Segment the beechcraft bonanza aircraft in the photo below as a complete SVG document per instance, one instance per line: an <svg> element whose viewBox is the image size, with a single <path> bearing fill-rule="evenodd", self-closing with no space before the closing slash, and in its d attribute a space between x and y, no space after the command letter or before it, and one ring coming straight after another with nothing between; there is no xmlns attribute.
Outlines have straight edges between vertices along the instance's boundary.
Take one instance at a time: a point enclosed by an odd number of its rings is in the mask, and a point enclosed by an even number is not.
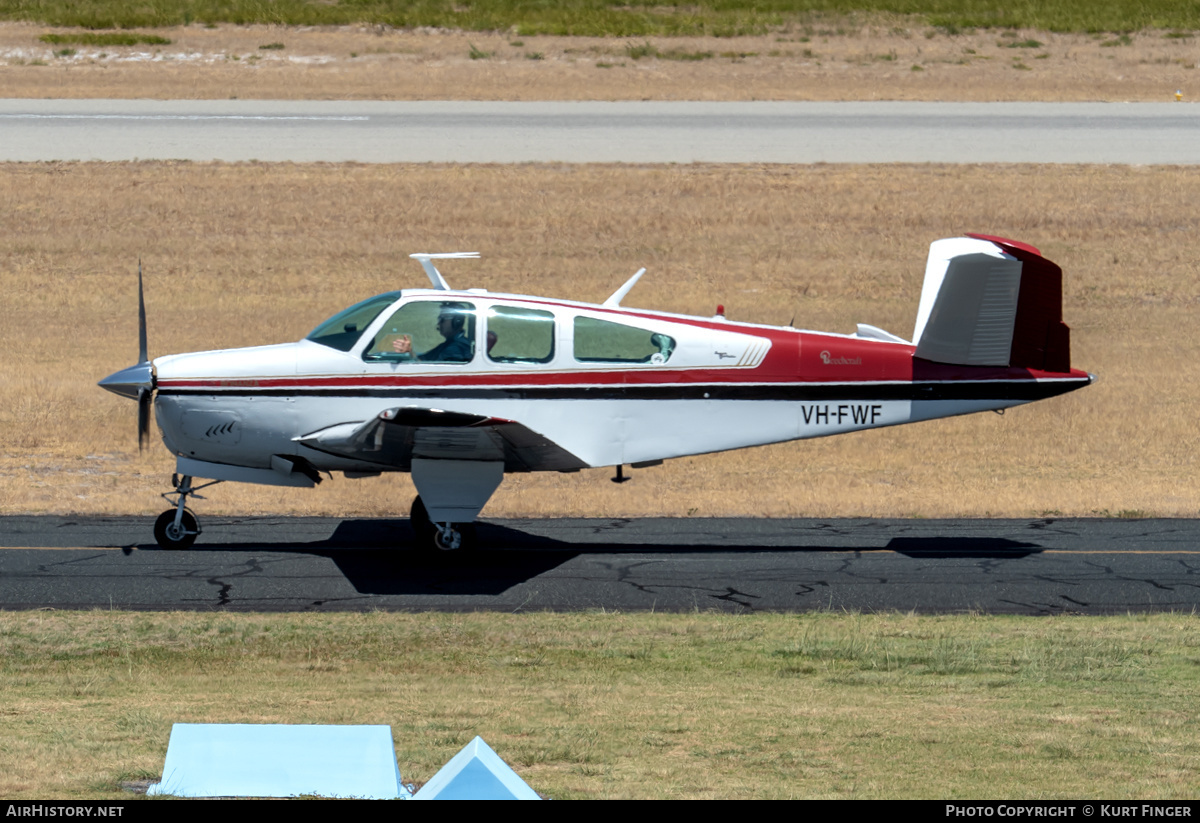
<svg viewBox="0 0 1200 823"><path fill-rule="evenodd" d="M674 458L1005 408L1065 393L1091 384L1093 376L1070 367L1069 332L1061 317L1061 270L1030 245L995 237L972 235L932 243L912 342L864 324L849 335L731 322L719 314L708 318L622 308L621 304L644 268L600 305L450 288L432 260L479 256L475 253L416 254L433 286L373 296L331 317L299 342L148 358L139 266L140 362L100 381L101 387L139 401L139 440L147 440L152 405L166 446L177 458L171 507L158 518L154 536L163 548L189 547L201 530L185 502L200 489L222 480L310 488L332 471L356 478L410 471L418 492L410 516L421 543L452 550L471 543L473 522L508 472L556 471L615 466L620 482L624 463L640 468Z"/></svg>

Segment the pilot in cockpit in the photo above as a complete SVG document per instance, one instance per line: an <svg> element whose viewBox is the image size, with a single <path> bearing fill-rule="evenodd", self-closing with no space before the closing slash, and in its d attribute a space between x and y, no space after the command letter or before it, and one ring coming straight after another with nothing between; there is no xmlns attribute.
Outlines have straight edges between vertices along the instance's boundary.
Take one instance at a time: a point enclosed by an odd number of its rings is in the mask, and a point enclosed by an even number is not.
<svg viewBox="0 0 1200 823"><path fill-rule="evenodd" d="M448 302L442 304L436 324L437 330L445 340L423 354L415 355L415 359L424 362L469 362L473 356L473 346L465 332L468 307L463 304ZM414 357L411 334L402 334L393 340L392 347L395 353Z"/></svg>

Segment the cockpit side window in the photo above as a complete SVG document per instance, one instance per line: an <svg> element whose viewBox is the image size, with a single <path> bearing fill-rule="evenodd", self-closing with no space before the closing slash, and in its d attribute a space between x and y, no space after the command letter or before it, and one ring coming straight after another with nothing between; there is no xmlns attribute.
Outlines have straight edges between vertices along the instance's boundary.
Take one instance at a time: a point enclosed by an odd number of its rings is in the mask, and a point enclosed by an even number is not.
<svg viewBox="0 0 1200 823"><path fill-rule="evenodd" d="M554 315L548 311L518 307L497 305L489 309L487 315L487 353L490 360L501 363L548 363L554 358Z"/></svg>
<svg viewBox="0 0 1200 823"><path fill-rule="evenodd" d="M579 315L574 321L574 353L576 361L585 362L645 363L659 365L668 363L677 342L672 337L641 328Z"/></svg>
<svg viewBox="0 0 1200 823"><path fill-rule="evenodd" d="M388 318L364 351L363 360L402 363L447 363L460 364L470 362L475 354L475 305L460 301L418 300L403 305Z"/></svg>
<svg viewBox="0 0 1200 823"><path fill-rule="evenodd" d="M356 304L335 315L322 323L308 335L305 339L348 353L354 346L368 326L375 320L382 311L401 297L401 292L390 292L373 297Z"/></svg>

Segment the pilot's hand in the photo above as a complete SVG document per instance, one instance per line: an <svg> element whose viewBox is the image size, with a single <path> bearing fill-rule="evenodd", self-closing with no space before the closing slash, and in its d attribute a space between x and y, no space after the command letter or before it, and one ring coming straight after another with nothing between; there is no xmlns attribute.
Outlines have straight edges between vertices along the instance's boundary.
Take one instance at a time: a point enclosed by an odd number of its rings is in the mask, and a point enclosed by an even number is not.
<svg viewBox="0 0 1200 823"><path fill-rule="evenodd" d="M410 354L412 351L412 342L411 335L405 334L398 337L393 340L393 349L396 353L405 354Z"/></svg>

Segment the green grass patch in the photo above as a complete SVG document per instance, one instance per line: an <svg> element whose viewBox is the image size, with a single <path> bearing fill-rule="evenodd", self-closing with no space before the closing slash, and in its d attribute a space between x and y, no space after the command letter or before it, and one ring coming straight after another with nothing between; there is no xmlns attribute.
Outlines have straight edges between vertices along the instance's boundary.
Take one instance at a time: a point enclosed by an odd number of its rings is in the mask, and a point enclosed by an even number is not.
<svg viewBox="0 0 1200 823"><path fill-rule="evenodd" d="M169 0L77 0L68 4L41 0L0 0L0 18L93 29L161 27L194 24L352 25L367 24L409 28L427 26L476 31L509 31L519 36L535 34L638 37L696 35L728 36L758 34L816 25L829 19L903 15L950 33L975 28L1014 28L1085 32L1092 31L1115 32L1149 29L1200 30L1200 5L1169 0L1111 0L1102 4L1078 0L1015 4L992 0L665 0L638 0L616 3L606 0L563 0L557 3L530 3L517 0L422 0L418 2L378 0L332 3L303 0ZM838 32L837 24L821 31Z"/></svg>
<svg viewBox="0 0 1200 823"><path fill-rule="evenodd" d="M659 50L652 44L648 42L638 44L630 44L626 46L626 52L627 56L634 60L639 60L645 58L655 58L659 56Z"/></svg>
<svg viewBox="0 0 1200 823"><path fill-rule="evenodd" d="M799 797L840 798L1194 798L1200 757L1195 696L1200 683L1200 620L1184 615L1071 618L825 614L792 615L652 614L203 614L36 611L0 614L0 776L5 798L120 798L120 780L159 774L172 722L390 724L404 780L424 781L478 733L540 793L554 798Z"/></svg>
<svg viewBox="0 0 1200 823"><path fill-rule="evenodd" d="M41 35L38 40L47 44L58 45L72 44L77 45L102 46L170 45L172 41L168 38L157 35L134 32L108 32L88 31L64 34L52 33Z"/></svg>
<svg viewBox="0 0 1200 823"><path fill-rule="evenodd" d="M701 50L699 51L692 51L680 49L672 49L665 52L660 53L660 57L663 59L685 62L694 62L712 59L716 54L712 51Z"/></svg>

